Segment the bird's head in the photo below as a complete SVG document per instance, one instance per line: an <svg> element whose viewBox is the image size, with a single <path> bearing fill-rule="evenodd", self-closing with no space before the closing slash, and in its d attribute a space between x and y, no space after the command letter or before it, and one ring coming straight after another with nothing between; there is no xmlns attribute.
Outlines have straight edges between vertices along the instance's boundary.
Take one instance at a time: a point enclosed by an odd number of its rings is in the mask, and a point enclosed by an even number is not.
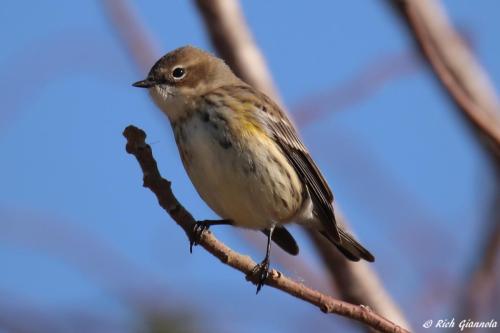
<svg viewBox="0 0 500 333"><path fill-rule="evenodd" d="M158 60L151 69L146 79L137 82L133 84L134 87L147 88L156 104L168 115L172 121L179 117L190 105L196 101L196 97L201 96L219 87L236 83L241 82L224 62L224 61L203 50L190 46L184 46L168 53Z"/></svg>

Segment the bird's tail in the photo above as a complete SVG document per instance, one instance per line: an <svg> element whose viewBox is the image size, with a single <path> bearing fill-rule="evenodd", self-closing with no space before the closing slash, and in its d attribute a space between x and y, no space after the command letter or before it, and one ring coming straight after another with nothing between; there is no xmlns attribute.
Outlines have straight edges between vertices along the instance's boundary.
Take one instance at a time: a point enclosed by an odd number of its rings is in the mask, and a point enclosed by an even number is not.
<svg viewBox="0 0 500 333"><path fill-rule="evenodd" d="M365 248L349 234L341 228L337 228L340 236L340 242L335 240L326 232L321 232L321 234L334 244L343 254L347 258L352 261L358 261L361 259L371 262L375 260L374 256Z"/></svg>

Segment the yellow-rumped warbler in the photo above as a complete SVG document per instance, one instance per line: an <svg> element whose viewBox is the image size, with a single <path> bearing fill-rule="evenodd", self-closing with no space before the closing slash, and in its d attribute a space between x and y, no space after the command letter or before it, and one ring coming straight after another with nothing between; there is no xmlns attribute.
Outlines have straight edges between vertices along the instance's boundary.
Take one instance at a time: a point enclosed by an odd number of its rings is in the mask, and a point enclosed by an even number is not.
<svg viewBox="0 0 500 333"><path fill-rule="evenodd" d="M293 221L318 231L334 244L349 260L357 261L361 258L371 262L375 258L336 222L332 205L333 195L327 183L285 113L268 97L239 79L222 60L197 48L186 46L168 53L153 66L145 80L134 83L135 87L148 88L153 99L170 120L183 164L199 195L224 220L199 222L193 232L198 238L203 230L214 224L230 224L241 227L261 230L268 236L266 258L255 268L254 273L259 274L258 292L268 275L271 239L291 255L298 254L298 245L283 225Z"/></svg>

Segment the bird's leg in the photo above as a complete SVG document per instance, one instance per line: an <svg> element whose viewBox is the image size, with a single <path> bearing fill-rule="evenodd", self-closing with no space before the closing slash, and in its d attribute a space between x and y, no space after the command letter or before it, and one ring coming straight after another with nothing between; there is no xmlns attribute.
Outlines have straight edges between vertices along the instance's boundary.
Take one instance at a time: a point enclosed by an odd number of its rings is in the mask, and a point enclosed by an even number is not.
<svg viewBox="0 0 500 333"><path fill-rule="evenodd" d="M269 230L268 235L266 253L264 260L253 268L251 275L258 277L256 294L258 294L265 282L268 277L269 273L270 258L271 242L272 235L274 231L275 227L273 225Z"/></svg>
<svg viewBox="0 0 500 333"><path fill-rule="evenodd" d="M233 225L232 221L228 219L222 219L220 220L206 220L198 221L194 224L190 237L190 253L192 253L192 250L194 245L198 245L201 238L202 233L206 230L208 230L210 226L217 225Z"/></svg>

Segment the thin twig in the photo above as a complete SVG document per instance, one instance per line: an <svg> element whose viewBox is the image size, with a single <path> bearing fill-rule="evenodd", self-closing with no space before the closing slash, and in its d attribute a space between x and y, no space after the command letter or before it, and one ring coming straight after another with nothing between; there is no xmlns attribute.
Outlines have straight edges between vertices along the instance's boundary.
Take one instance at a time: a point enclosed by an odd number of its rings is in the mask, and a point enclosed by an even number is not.
<svg viewBox="0 0 500 333"><path fill-rule="evenodd" d="M145 142L146 132L134 126L129 126L122 132L127 140L126 151L135 156L141 167L143 174L143 186L150 189L156 196L160 205L185 232L190 239L196 221L177 199L171 189L171 183L162 177L159 171L150 146ZM265 284L280 290L316 306L325 313L333 313L356 320L382 332L409 332L376 313L365 306L352 304L338 300L312 289L285 276L280 271L272 270ZM199 243L203 248L216 257L223 263L236 269L245 274L248 280L253 283L257 282L257 277L251 274L256 264L250 257L242 255L234 251L218 240L210 231L202 233Z"/></svg>

